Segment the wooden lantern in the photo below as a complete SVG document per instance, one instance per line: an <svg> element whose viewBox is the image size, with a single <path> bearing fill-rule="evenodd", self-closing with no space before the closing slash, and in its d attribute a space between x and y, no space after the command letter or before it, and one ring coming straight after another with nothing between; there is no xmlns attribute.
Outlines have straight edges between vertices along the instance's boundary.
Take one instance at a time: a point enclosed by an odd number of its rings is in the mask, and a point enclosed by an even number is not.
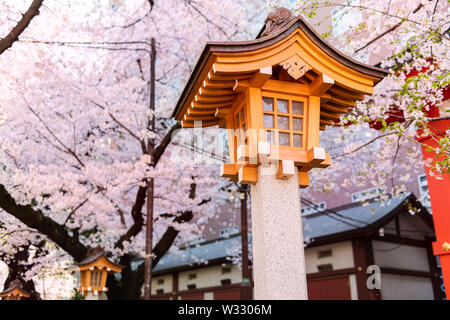
<svg viewBox="0 0 450 320"><path fill-rule="evenodd" d="M9 288L0 293L0 297L4 300L21 300L24 298L29 298L31 294L23 289L19 280L15 280L13 281L12 281Z"/></svg>
<svg viewBox="0 0 450 320"><path fill-rule="evenodd" d="M108 273L112 273L121 272L123 268L122 266L114 263L107 259L102 248L96 248L90 250L86 259L76 265L80 271L80 288L77 290L84 295L89 292L100 295L108 290L106 286L106 281Z"/></svg>
<svg viewBox="0 0 450 320"><path fill-rule="evenodd" d="M280 8L269 18L262 37L256 40L244 42L207 43L186 87L179 100L173 115L185 128L215 126L227 129L230 163L222 165L221 176L244 184L257 182L257 165L267 160L278 164L277 178L285 179L295 174L294 166L298 167L299 187L306 187L309 183L308 171L315 167L323 168L331 165L330 156L319 145L319 131L339 120L341 114L346 113L359 100L373 92L373 86L387 74L386 70L365 65L342 54L327 44L301 17L295 18L286 9ZM280 22L287 16L285 24L280 26Z"/></svg>

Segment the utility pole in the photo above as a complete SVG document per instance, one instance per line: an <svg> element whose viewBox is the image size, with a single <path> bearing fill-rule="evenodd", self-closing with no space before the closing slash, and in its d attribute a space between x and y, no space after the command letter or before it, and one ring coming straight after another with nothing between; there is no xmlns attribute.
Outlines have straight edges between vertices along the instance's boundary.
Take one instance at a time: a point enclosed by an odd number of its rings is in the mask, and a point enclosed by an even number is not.
<svg viewBox="0 0 450 320"><path fill-rule="evenodd" d="M241 200L241 237L242 259L242 293L241 300L251 300L251 285L250 281L251 277L251 272L249 267L248 250L248 212L247 208L248 192L248 185L240 185L240 192L242 192L244 196Z"/></svg>
<svg viewBox="0 0 450 320"><path fill-rule="evenodd" d="M147 180L147 209L146 232L145 266L144 293L144 300L150 300L151 294L152 263L153 233L153 218L154 196L154 179L149 177ZM151 38L151 51L150 74L150 109L152 112L152 117L148 124L148 130L154 133L155 129L155 70L156 50L155 39ZM149 138L147 142L147 152L151 159L150 167L155 167L154 158L155 140Z"/></svg>

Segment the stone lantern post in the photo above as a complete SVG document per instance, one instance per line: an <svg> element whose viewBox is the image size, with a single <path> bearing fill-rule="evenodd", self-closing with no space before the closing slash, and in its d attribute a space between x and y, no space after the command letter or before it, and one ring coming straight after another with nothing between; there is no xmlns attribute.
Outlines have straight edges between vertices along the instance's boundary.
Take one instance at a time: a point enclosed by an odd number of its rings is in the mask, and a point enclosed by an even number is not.
<svg viewBox="0 0 450 320"><path fill-rule="evenodd" d="M354 106L356 101L373 92L373 88L388 72L384 70L365 65L342 54L330 46L300 17L294 19L287 9L279 8L266 19L266 28L259 39L245 42L215 42L207 43L173 113L173 117L181 122L184 128L216 126L227 129L230 161L221 167L221 176L240 183L251 185L251 206L254 267L255 299L307 299L306 278L299 189L309 186L308 171L313 168L325 168L331 164L330 157L319 144L319 132Z"/></svg>

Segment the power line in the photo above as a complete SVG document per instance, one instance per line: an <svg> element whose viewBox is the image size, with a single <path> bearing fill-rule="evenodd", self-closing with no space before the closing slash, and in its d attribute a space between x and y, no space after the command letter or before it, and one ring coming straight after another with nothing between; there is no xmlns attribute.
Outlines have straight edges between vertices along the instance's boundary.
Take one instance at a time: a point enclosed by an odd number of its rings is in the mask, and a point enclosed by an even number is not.
<svg viewBox="0 0 450 320"><path fill-rule="evenodd" d="M335 220L350 226L357 228L361 228L361 226L358 226L354 224L348 222L332 216L328 214L325 216ZM303 200L305 199L302 199L300 200L306 204L308 204L309 203ZM313 203L311 202L313 206L318 206ZM323 210L325 211L320 211L323 212L327 212L327 210ZM332 213L331 211L330 213Z"/></svg>
<svg viewBox="0 0 450 320"><path fill-rule="evenodd" d="M338 216L342 218L354 221L365 225L369 225L370 224L366 222L358 219L353 218L340 214L335 211L331 209L325 209L321 211L324 212L326 212L337 215ZM316 210L317 209L317 205L313 202L309 200L305 199L302 199L305 203L311 206L314 206ZM320 207L319 208L320 210Z"/></svg>
<svg viewBox="0 0 450 320"><path fill-rule="evenodd" d="M301 201L305 204L313 207L320 213L326 213L328 217L332 218L334 218L328 214L334 214L344 219L356 221L357 222L365 225L366 226L370 225L370 223L360 220L353 218L340 214L335 211L331 209L326 209L322 210L317 204L307 199L302 198ZM409 233L423 234L427 235L433 232L425 231L414 230L404 229L399 229L400 232ZM397 231L397 228L385 226L384 225L383 229L393 230ZM355 227L360 228L362 227L355 226Z"/></svg>

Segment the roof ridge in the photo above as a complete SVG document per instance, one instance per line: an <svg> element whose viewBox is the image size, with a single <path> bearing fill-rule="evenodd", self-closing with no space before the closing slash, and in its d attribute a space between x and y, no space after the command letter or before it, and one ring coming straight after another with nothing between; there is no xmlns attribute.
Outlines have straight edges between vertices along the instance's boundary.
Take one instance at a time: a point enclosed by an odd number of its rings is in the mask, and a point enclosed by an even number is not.
<svg viewBox="0 0 450 320"><path fill-rule="evenodd" d="M319 216L330 214L330 213L326 211L340 211L356 207L363 207L364 205L363 203L359 202L355 202L353 203L349 203L339 206L325 209L322 211L314 213L304 216L305 219L313 218ZM371 204L374 202L381 202L376 200L378 199L376 198L371 198L371 199L364 200L368 202ZM401 196L406 198L412 194L411 192L407 192L402 195ZM401 197L394 197L391 195L389 195L389 199L395 199Z"/></svg>

